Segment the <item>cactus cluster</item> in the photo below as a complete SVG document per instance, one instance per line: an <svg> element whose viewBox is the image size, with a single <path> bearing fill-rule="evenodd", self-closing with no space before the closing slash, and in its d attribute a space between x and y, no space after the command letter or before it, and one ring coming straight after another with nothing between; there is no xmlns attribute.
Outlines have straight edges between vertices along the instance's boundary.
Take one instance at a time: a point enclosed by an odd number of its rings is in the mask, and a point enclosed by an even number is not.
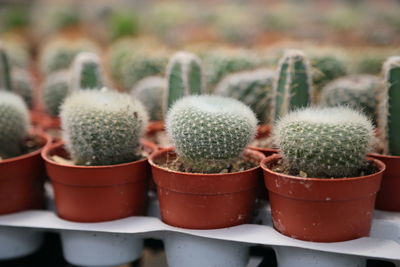
<svg viewBox="0 0 400 267"><path fill-rule="evenodd" d="M66 146L75 164L95 166L102 165L110 165L134 161L140 157L140 139L144 132L148 120L146 111L140 102L132 99L129 95L107 90L105 87L102 91L94 90L85 90L76 92L66 99L62 106L60 115L63 132L63 138L66 142Z"/></svg>
<svg viewBox="0 0 400 267"><path fill-rule="evenodd" d="M0 159L3 159L17 156L23 153L24 147L24 140L28 135L29 123L29 119L28 110L23 100L17 95L13 93L5 91L0 91Z"/></svg>
<svg viewBox="0 0 400 267"><path fill-rule="evenodd" d="M33 105L33 81L31 77L28 72L23 69L18 68L14 68L12 71L11 75L13 86L13 92L21 96L30 109Z"/></svg>
<svg viewBox="0 0 400 267"><path fill-rule="evenodd" d="M202 64L200 59L195 55L191 53L185 52L177 52L171 59L167 67L167 88L165 98L164 112L166 113L171 106L179 99L185 96L190 95L201 95L204 91L204 78Z"/></svg>
<svg viewBox="0 0 400 267"><path fill-rule="evenodd" d="M163 106L164 96L167 84L166 79L156 76L151 76L146 78L145 78L138 82L136 86L132 89L131 94L134 98L138 99L145 107L148 112L150 121L161 121L164 119Z"/></svg>
<svg viewBox="0 0 400 267"><path fill-rule="evenodd" d="M388 58L384 63L383 69L384 77L384 86L379 95L378 120L379 133L384 141L384 153L397 156L400 156L400 105L399 101L400 99L400 56L394 56Z"/></svg>
<svg viewBox="0 0 400 267"><path fill-rule="evenodd" d="M320 104L327 107L342 106L348 106L362 111L372 120L376 123L377 103L377 97L381 84L379 77L365 74L367 75L352 75L337 79L328 84L322 89L320 97Z"/></svg>
<svg viewBox="0 0 400 267"><path fill-rule="evenodd" d="M256 69L258 70L235 73L227 76L218 84L215 90L215 94L228 97L231 97L239 100L250 107L255 113L258 119L262 123L268 123L270 116L269 112L271 108L272 93L272 89L275 76L275 72L268 69Z"/></svg>
<svg viewBox="0 0 400 267"><path fill-rule="evenodd" d="M46 112L55 117L59 115L60 111L60 107L71 90L70 87L70 73L67 69L62 71L59 71L48 75L44 83L43 90L43 101Z"/></svg>
<svg viewBox="0 0 400 267"><path fill-rule="evenodd" d="M354 177L358 175L360 169L364 164L366 154L371 151L374 135L373 126L369 119L361 113L346 107L333 107L331 108L307 108L294 111L281 118L274 127L273 134L276 143L280 149L284 159L292 172L296 173L305 172L307 177L328 178Z"/></svg>
<svg viewBox="0 0 400 267"><path fill-rule="evenodd" d="M296 50L286 50L283 56L280 60L277 74L278 76L274 85L274 94L275 98L273 102L273 107L272 111L273 117L276 121L279 117L283 116L292 110L308 106L311 102L313 94L313 90L311 69L309 60L302 51Z"/></svg>
<svg viewBox="0 0 400 267"><path fill-rule="evenodd" d="M71 89L75 91L75 90L86 89L98 89L102 88L105 84L104 75L101 64L100 59L96 54L89 52L80 52L74 59L71 66Z"/></svg>
<svg viewBox="0 0 400 267"><path fill-rule="evenodd" d="M235 99L218 96L202 95L204 96L187 96L177 101L168 113L166 123L167 131L168 135L176 149L177 154L185 165L185 167L193 172L206 173L217 173L224 169L228 168L229 164L240 156L244 149L253 139L256 131L257 121L254 113L246 105Z"/></svg>

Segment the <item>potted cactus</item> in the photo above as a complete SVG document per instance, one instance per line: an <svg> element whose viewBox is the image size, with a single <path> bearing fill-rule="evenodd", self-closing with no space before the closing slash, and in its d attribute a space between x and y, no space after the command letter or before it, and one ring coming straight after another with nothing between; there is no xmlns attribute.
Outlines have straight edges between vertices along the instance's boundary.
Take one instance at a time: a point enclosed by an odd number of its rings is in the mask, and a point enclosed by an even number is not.
<svg viewBox="0 0 400 267"><path fill-rule="evenodd" d="M384 175L381 189L377 196L376 207L377 209L400 212L400 196L399 192L400 184L400 172L399 168L400 164L400 158L399 125L399 103L396 102L400 100L400 56L394 56L388 58L385 62L383 67L384 77L384 86L378 97L378 129L382 142L381 146L383 149L381 154L372 154L371 156L380 160L386 164L387 169Z"/></svg>
<svg viewBox="0 0 400 267"><path fill-rule="evenodd" d="M332 108L311 108L298 110L288 114L280 119L276 124L273 130L274 138L281 152L265 159L261 164L264 171L265 184L269 192L274 227L280 232L291 237L303 240L322 242L338 242L368 236L370 230L376 194L380 187L381 179L385 166L381 161L366 157L366 153L370 152L374 136L372 124L367 117L356 111L346 107L334 107Z"/></svg>
<svg viewBox="0 0 400 267"><path fill-rule="evenodd" d="M203 229L223 228L249 222L251 217L259 174L259 161L265 157L260 152L244 149L252 140L256 131L257 120L252 110L242 103L234 99L218 96L202 96L187 96L177 101L168 112L166 123L167 133L175 148L169 148L163 149L151 155L149 161L152 167L153 177L157 187L160 204L162 220L168 224L184 228Z"/></svg>

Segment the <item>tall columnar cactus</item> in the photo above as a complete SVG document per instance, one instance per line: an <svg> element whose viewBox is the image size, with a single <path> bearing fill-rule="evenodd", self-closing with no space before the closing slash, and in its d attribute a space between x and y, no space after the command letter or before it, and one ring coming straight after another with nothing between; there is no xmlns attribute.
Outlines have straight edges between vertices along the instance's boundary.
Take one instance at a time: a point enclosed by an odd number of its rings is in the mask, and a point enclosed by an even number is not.
<svg viewBox="0 0 400 267"><path fill-rule="evenodd" d="M310 62L303 52L296 50L286 50L284 56L280 59L277 76L278 76L274 85L274 92L275 98L273 102L274 108L273 106L274 118L275 120L292 110L308 106L311 102L313 94L312 76L311 73Z"/></svg>
<svg viewBox="0 0 400 267"><path fill-rule="evenodd" d="M70 92L70 88L71 84L70 79L70 72L66 70L49 74L44 84L43 95L43 101L46 111L52 116L58 116L60 112L60 108L65 99Z"/></svg>
<svg viewBox="0 0 400 267"><path fill-rule="evenodd" d="M5 91L0 91L0 159L3 159L17 156L23 153L24 147L24 140L28 135L29 121L29 117L27 108L23 100L17 95L13 93Z"/></svg>
<svg viewBox="0 0 400 267"><path fill-rule="evenodd" d="M167 82L165 78L160 77L156 76L152 76L145 78L138 82L131 92L132 96L137 99L144 105L148 112L151 121L160 121L164 120L164 116L162 108L163 106L164 96L166 89Z"/></svg>
<svg viewBox="0 0 400 267"><path fill-rule="evenodd" d="M73 61L71 68L71 90L90 89L101 89L105 84L104 77L104 73L101 65L100 58L96 54L89 52L82 52L77 55Z"/></svg>
<svg viewBox="0 0 400 267"><path fill-rule="evenodd" d="M204 89L204 78L202 64L200 59L195 55L191 53L185 52L177 52L171 59L167 67L167 90L165 95L166 99L164 108L165 114L171 106L179 99L185 96L190 95L199 95L203 93Z"/></svg>
<svg viewBox="0 0 400 267"><path fill-rule="evenodd" d="M320 98L320 105L328 107L341 106L346 105L362 111L372 120L376 123L377 107L377 97L381 84L379 77L371 75L352 75L337 79L326 85L322 90Z"/></svg>
<svg viewBox="0 0 400 267"><path fill-rule="evenodd" d="M232 74L225 77L217 86L214 93L218 95L230 97L237 99L249 106L256 114L258 119L262 123L267 123L270 116L272 94L272 90L275 73L274 71L267 69L259 69L254 71L242 72Z"/></svg>
<svg viewBox="0 0 400 267"><path fill-rule="evenodd" d="M0 88L3 89L8 90L12 90L13 86L11 76L11 67L9 58L5 49L3 45L1 43L0 45Z"/></svg>
<svg viewBox="0 0 400 267"><path fill-rule="evenodd" d="M308 108L294 111L281 118L274 127L273 134L276 143L280 149L284 159L287 163L291 171L296 173L303 172L309 177L330 178L350 177L357 176L364 163L366 154L371 150L374 134L372 123L362 114L347 107L335 107L331 108Z"/></svg>
<svg viewBox="0 0 400 267"><path fill-rule="evenodd" d="M102 165L109 165L130 162L140 158L140 140L146 128L147 120L147 114L141 103L124 94L112 91L85 90L76 92L66 99L62 107L61 114L61 118L63 133L63 138L74 162L79 165L89 165L93 166Z"/></svg>
<svg viewBox="0 0 400 267"><path fill-rule="evenodd" d="M378 124L380 131L379 131L384 141L384 153L397 156L400 156L400 102L400 56L394 56L388 58L385 62L383 67L384 77L384 83L383 89L379 96Z"/></svg>
<svg viewBox="0 0 400 267"><path fill-rule="evenodd" d="M33 81L29 73L26 71L22 69L18 68L14 68L12 71L13 91L15 93L21 96L30 109L33 105Z"/></svg>
<svg viewBox="0 0 400 267"><path fill-rule="evenodd" d="M208 173L217 173L229 167L233 160L237 159L241 154L246 146L253 140L256 131L257 121L254 113L244 104L234 99L218 96L202 95L204 96L187 96L177 101L168 113L166 123L168 135L176 149L178 155L187 169L193 172Z"/></svg>

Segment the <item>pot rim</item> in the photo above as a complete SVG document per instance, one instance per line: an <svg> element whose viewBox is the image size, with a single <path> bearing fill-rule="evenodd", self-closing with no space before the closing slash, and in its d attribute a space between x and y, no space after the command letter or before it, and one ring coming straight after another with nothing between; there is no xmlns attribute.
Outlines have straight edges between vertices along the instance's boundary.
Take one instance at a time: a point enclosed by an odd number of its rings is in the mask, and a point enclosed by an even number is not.
<svg viewBox="0 0 400 267"><path fill-rule="evenodd" d="M63 146L64 146L65 142L61 140L42 149L41 154L42 157L46 163L60 167L66 168L83 169L104 169L120 167L128 166L133 164L147 161L149 156L141 159L125 163L122 163L110 165L89 166L79 165L69 165L56 162L48 158L49 154L54 150ZM145 147L151 148L152 150L150 154L151 155L158 151L158 147L152 142L145 139L140 139L140 143Z"/></svg>
<svg viewBox="0 0 400 267"><path fill-rule="evenodd" d="M47 147L51 146L51 140L52 140L51 136L46 133L43 131L34 129L30 131L29 136L30 137L36 136L41 137L45 140L45 144L39 148L31 152L18 156L10 158L4 159L5 160L0 160L0 165L17 161L25 159L30 157L35 156L42 153L42 151L46 149Z"/></svg>
<svg viewBox="0 0 400 267"><path fill-rule="evenodd" d="M377 159L367 156L366 160L374 163L374 165L378 167L378 171L371 174L362 176L354 177L329 178L302 177L295 176L281 173L273 171L265 165L271 162L276 161L282 158L282 155L278 154L273 155L269 156L262 160L260 164L262 169L267 172L275 175L279 177L289 179L301 181L319 182L324 183L330 183L334 182L337 183L349 181L355 181L363 179L371 178L374 176L382 174L386 169L386 165L381 161Z"/></svg>
<svg viewBox="0 0 400 267"><path fill-rule="evenodd" d="M196 176L202 176L206 175L212 177L230 176L233 175L240 173L248 173L254 171L261 166L260 165L260 164L252 168L242 171L230 173L198 173L184 172L172 170L160 166L154 162L154 159L160 157L160 156L169 152L173 152L176 153L174 147L167 147L154 152L148 157L148 161L151 166L164 171L181 175ZM262 162L265 158L265 157L261 152L253 150L248 147L244 151L244 153L247 153L256 155Z"/></svg>
<svg viewBox="0 0 400 267"><path fill-rule="evenodd" d="M369 153L368 156L371 157L380 157L390 159L399 159L400 161L400 156L390 155L381 154L377 153Z"/></svg>

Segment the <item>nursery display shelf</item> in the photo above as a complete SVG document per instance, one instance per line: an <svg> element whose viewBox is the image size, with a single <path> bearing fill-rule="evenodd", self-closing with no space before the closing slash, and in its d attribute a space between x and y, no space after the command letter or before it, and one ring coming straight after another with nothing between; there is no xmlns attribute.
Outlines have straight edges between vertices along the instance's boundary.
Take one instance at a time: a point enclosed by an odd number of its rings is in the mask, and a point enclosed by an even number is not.
<svg viewBox="0 0 400 267"><path fill-rule="evenodd" d="M370 237L366 237L344 242L326 243L307 242L291 238L278 233L271 225L269 207L265 206L258 215L258 219L264 225L248 224L216 230L194 230L178 228L163 223L158 217L132 217L108 222L94 223L79 223L67 221L60 218L52 211L34 210L0 216L0 242L2 242L2 229L9 231L10 227L15 229L42 232L50 231L63 233L68 232L98 234L116 234L126 236L135 236L135 238L151 238L164 240L166 236L175 234L203 238L212 240L227 241L245 246L258 245L264 245L278 249L287 248L292 256L297 248L301 254L311 253L315 259L315 255L322 255L331 257L336 255L367 259L379 259L393 262L396 266L400 266L400 213L391 212L375 211L373 223ZM313 265L317 266L329 266L327 265ZM279 251L277 257L279 263ZM285 254L281 250L280 254Z"/></svg>

